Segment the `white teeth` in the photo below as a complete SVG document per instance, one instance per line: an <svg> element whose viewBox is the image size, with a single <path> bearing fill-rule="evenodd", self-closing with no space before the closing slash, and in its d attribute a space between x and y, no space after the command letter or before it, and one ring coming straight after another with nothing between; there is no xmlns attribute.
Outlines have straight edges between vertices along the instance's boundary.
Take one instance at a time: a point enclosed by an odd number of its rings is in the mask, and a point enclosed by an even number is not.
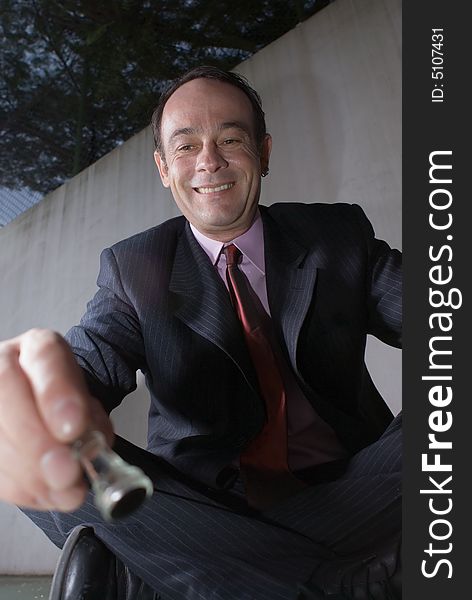
<svg viewBox="0 0 472 600"><path fill-rule="evenodd" d="M232 183L228 183L220 186L214 187L201 187L195 188L198 193L206 194L223 191L232 188L234 184Z"/></svg>

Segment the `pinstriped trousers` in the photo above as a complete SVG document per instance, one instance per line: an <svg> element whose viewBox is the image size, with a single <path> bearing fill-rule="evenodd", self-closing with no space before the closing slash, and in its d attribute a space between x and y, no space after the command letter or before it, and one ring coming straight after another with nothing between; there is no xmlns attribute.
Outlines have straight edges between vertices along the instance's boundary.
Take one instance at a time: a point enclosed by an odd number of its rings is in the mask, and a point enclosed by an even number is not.
<svg viewBox="0 0 472 600"><path fill-rule="evenodd" d="M90 496L81 508L72 513L24 512L61 548L72 528L80 524L90 525L101 540L134 572L159 593L164 600L295 600L314 569L322 562L341 555L347 555L372 547L386 537L401 530L401 416L398 416L378 441L362 450L350 459L344 471L336 480L316 483L266 512L258 513L247 508L240 493L213 492L152 458L152 467L147 466L148 453L129 444L120 452L125 458L142 466L155 481L155 491L151 499L130 517L112 524L103 521L94 506Z"/></svg>

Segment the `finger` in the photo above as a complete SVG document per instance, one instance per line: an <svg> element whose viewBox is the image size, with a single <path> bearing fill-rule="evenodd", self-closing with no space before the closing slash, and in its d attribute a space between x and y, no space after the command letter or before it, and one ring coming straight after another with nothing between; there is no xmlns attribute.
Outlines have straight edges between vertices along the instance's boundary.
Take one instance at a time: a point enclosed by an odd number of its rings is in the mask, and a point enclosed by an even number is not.
<svg viewBox="0 0 472 600"><path fill-rule="evenodd" d="M25 455L19 452L6 437L1 431L0 436L0 470L5 477L15 484L18 488L22 488L31 495L46 498L49 492L48 487L42 476L37 464L28 459Z"/></svg>
<svg viewBox="0 0 472 600"><path fill-rule="evenodd" d="M79 462L75 459L71 469L68 460L64 461L61 457L61 452L67 452L71 450L64 446L60 446L49 452L41 459L39 468L13 446L0 430L0 472L2 476L0 483L0 497L15 504L43 509L66 511L78 507L78 502L85 497L88 487L84 482ZM52 471L52 476L48 473Z"/></svg>
<svg viewBox="0 0 472 600"><path fill-rule="evenodd" d="M53 332L45 330L32 330L21 336L19 347L19 363L21 368L26 375L40 415L53 437L62 441L73 441L82 435L90 424L90 417L88 409L90 398L83 376L68 345L62 337Z"/></svg>
<svg viewBox="0 0 472 600"><path fill-rule="evenodd" d="M0 420L2 432L2 436L6 437L18 451L18 454L28 458L29 462L37 461L45 453L58 443L51 435L45 426L37 410L29 383L19 364L19 349L12 344L7 346L2 345L0 352Z"/></svg>
<svg viewBox="0 0 472 600"><path fill-rule="evenodd" d="M54 491L50 492L50 499L55 509L64 512L69 512L78 509L84 502L88 491L86 487L82 486L75 486L63 491Z"/></svg>
<svg viewBox="0 0 472 600"><path fill-rule="evenodd" d="M3 500L20 506L44 510L50 510L69 511L78 508L85 498L88 488L81 476L64 489L56 490L51 490L38 474L38 469L34 469L20 456L14 450L11 445L3 437L0 441L0 496Z"/></svg>
<svg viewBox="0 0 472 600"><path fill-rule="evenodd" d="M51 492L51 497L45 497L35 496L18 485L7 476L0 472L0 488L2 495L4 501L18 506L24 508L36 510L69 512L78 509L83 503L86 497L87 490L80 487L75 487L70 489L65 492Z"/></svg>
<svg viewBox="0 0 472 600"><path fill-rule="evenodd" d="M49 506L49 501L43 501L41 497L36 497L26 490L21 487L7 475L6 475L0 471L0 485L1 497L3 501L11 503L26 508L42 510L47 510Z"/></svg>

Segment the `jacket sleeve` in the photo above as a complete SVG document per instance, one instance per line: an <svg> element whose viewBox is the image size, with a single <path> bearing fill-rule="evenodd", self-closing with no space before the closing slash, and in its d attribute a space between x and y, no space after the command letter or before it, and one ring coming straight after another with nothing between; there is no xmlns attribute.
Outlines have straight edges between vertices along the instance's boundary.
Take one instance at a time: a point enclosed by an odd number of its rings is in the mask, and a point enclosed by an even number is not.
<svg viewBox="0 0 472 600"><path fill-rule="evenodd" d="M143 338L138 317L124 290L116 258L112 249L107 249L102 252L100 259L100 270L97 282L99 288L92 300L87 304L87 309L78 326L73 327L65 336L75 355L79 365L83 370L90 392L102 402L108 412L117 406L125 396L136 388L136 371L145 367Z"/></svg>
<svg viewBox="0 0 472 600"><path fill-rule="evenodd" d="M400 251L391 249L387 243L375 238L372 226L359 206L353 206L358 214L359 220L367 240L368 260L368 269L366 283L366 291L368 315L367 332L373 335L382 341L394 347L401 347L402 333L402 255Z"/></svg>

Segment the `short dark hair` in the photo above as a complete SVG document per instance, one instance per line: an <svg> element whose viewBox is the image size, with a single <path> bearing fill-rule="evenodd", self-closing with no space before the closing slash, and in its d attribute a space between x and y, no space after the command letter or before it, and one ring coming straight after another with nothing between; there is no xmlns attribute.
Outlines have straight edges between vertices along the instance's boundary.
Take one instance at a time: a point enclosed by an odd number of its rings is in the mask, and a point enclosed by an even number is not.
<svg viewBox="0 0 472 600"><path fill-rule="evenodd" d="M161 94L159 101L153 113L151 122L156 150L163 156L162 140L161 135L161 126L162 116L165 105L174 92L181 86L190 81L201 78L222 81L240 89L244 93L251 103L254 114L256 142L260 149L266 135L265 115L262 108L262 104L260 96L243 76L232 72L228 72L213 66L200 66L190 70L172 82L168 88Z"/></svg>

